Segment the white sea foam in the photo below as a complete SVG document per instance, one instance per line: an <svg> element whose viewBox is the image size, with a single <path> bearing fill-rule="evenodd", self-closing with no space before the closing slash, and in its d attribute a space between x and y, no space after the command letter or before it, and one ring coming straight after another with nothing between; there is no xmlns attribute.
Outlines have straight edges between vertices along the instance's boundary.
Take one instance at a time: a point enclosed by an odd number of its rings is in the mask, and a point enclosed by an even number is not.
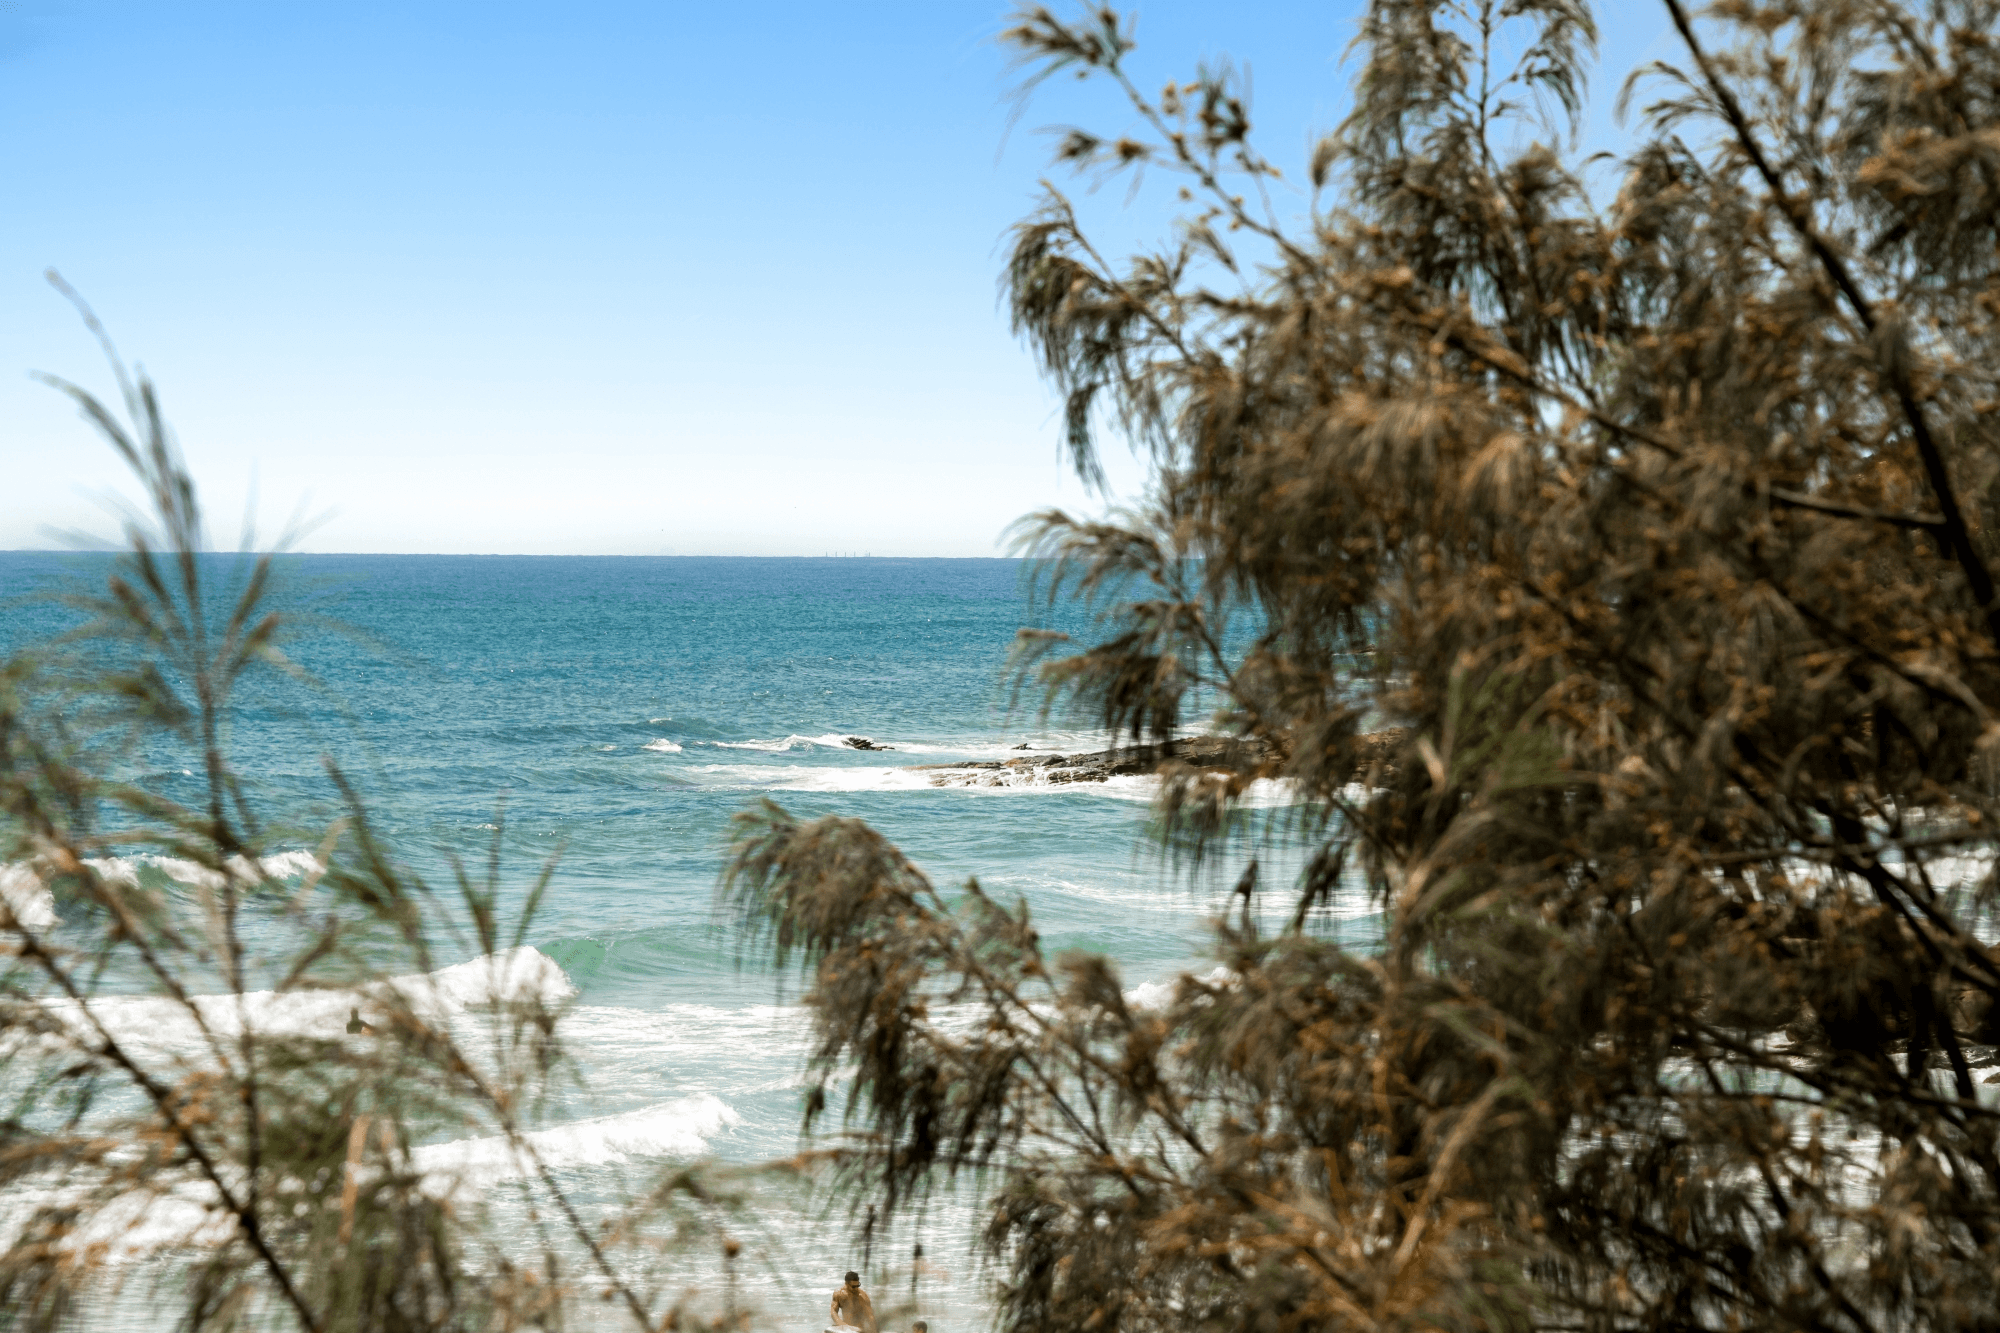
<svg viewBox="0 0 2000 1333"><path fill-rule="evenodd" d="M916 755L961 757L970 760L990 761L1059 754L1070 755L1101 752L1113 748L1114 740L1109 732L1046 732L1006 739L949 737L922 741L888 740L898 751Z"/></svg>
<svg viewBox="0 0 2000 1333"><path fill-rule="evenodd" d="M270 991L195 996L190 999L204 1026L219 1039L237 1036L245 1027L263 1034L330 1037L342 1036L351 1010L359 1009L364 1017L378 1016L386 1004L406 1005L431 1023L447 1023L452 1017L486 1005L537 999L552 1006L577 992L558 964L532 947L524 946L422 974L385 979L349 989ZM60 998L44 1001L44 1009L85 1041L92 1017L124 1045L165 1054L189 1054L201 1047L201 1030L185 1005L164 996L107 996L90 999L88 1017L75 1001Z"/></svg>
<svg viewBox="0 0 2000 1333"><path fill-rule="evenodd" d="M648 1108L530 1132L523 1137L543 1163L553 1168L601 1165L665 1157L687 1157L702 1152L711 1134L740 1121L740 1115L714 1094L701 1093ZM418 1147L411 1157L428 1179L426 1188L448 1191L461 1185L479 1185L531 1173L535 1168L525 1152L503 1134Z"/></svg>
<svg viewBox="0 0 2000 1333"><path fill-rule="evenodd" d="M12 1191L4 1213L0 1213L0 1244L10 1248L18 1242L19 1230L38 1206L83 1207L74 1226L63 1235L57 1247L66 1252L94 1251L98 1258L115 1263L141 1258L157 1250L185 1246L213 1247L227 1243L235 1233L235 1218L220 1209L215 1191L202 1183L186 1182L160 1194L136 1188L104 1199L71 1186Z"/></svg>
<svg viewBox="0 0 2000 1333"><path fill-rule="evenodd" d="M859 791L928 790L933 785L926 774L903 768L881 767L741 765L718 765L699 765L684 772L707 777L719 785L782 791L854 792Z"/></svg>
<svg viewBox="0 0 2000 1333"><path fill-rule="evenodd" d="M39 877L25 864L15 863L0 866L0 910L24 927L35 930L46 929L59 923L52 896Z"/></svg>
<svg viewBox="0 0 2000 1333"><path fill-rule="evenodd" d="M1925 872L1935 886L1942 890L1976 887L1992 871L1996 854L1991 851L1975 851L1971 852L1924 857L1923 862ZM1894 867L1912 873L1901 864Z"/></svg>
<svg viewBox="0 0 2000 1333"><path fill-rule="evenodd" d="M1164 980L1143 983L1124 992L1126 1002L1132 1009L1151 1010L1163 1009L1171 1005L1183 977L1193 975L1184 973ZM1238 980L1237 974L1225 966L1217 965L1195 979L1211 987L1233 986Z"/></svg>
<svg viewBox="0 0 2000 1333"><path fill-rule="evenodd" d="M90 1202L90 1209L60 1243L65 1250L93 1249L111 1262L130 1261L164 1249L188 1246L211 1247L226 1243L234 1233L235 1218L221 1209L214 1189L201 1182L187 1182L166 1193L130 1189L105 1201L85 1194L73 1185L13 1193L0 1220L0 1244L12 1244L21 1225L37 1205ZM724 1127L738 1123L741 1117L718 1097L703 1093L631 1112L533 1131L522 1137L544 1165L558 1169L697 1155L705 1149L709 1137ZM426 1193L440 1199L535 1171L533 1158L503 1134L421 1146L410 1153ZM328 1193L324 1207L338 1207L339 1192ZM373 1168L362 1168L364 1182L375 1175Z"/></svg>
<svg viewBox="0 0 2000 1333"><path fill-rule="evenodd" d="M324 867L313 852L296 850L270 854L257 863L241 856L232 856L225 863L227 874L192 860L153 854L139 854L127 857L93 858L85 862L107 881L136 886L142 869L149 867L178 882L194 887L213 889L221 888L232 875L239 883L255 882L261 875L279 879L297 878L322 871Z"/></svg>
<svg viewBox="0 0 2000 1333"><path fill-rule="evenodd" d="M646 743L642 748L646 750L667 753L683 753L683 746L669 739L659 738Z"/></svg>
<svg viewBox="0 0 2000 1333"><path fill-rule="evenodd" d="M794 733L779 739L755 739L743 741L706 741L699 744L716 748L782 753L821 749L853 752L890 751L918 754L948 754L957 755L990 754L997 755L1010 752L1009 746L978 743L960 745L923 743L890 738L873 737L857 732L830 732L811 736ZM855 740L868 742L867 746L855 745Z"/></svg>
<svg viewBox="0 0 2000 1333"><path fill-rule="evenodd" d="M280 878L300 877L322 871L324 867L315 854L308 851L287 851L263 857L262 864L267 873Z"/></svg>
<svg viewBox="0 0 2000 1333"><path fill-rule="evenodd" d="M1033 769L965 769L874 766L710 764L679 769L682 774L722 786L775 791L854 792L922 791L943 788L983 794L1074 794L1149 804L1158 797L1159 781L1150 775L1121 775L1098 781L1059 781ZM1294 787L1283 779L1259 779L1237 801L1244 808L1281 808L1300 804Z"/></svg>
<svg viewBox="0 0 2000 1333"><path fill-rule="evenodd" d="M1922 870L1934 888L1941 892L1969 891L1978 887L1992 871L1997 854L1989 849L1919 857ZM1836 869L1823 861L1794 857L1774 861L1773 869L1780 871L1795 885L1827 886L1836 879ZM1917 871L1916 860L1888 851L1882 858L1883 866L1900 876L1915 878ZM1720 882L1721 870L1711 870L1709 876ZM1985 929L1982 921L1976 924L1976 929Z"/></svg>
<svg viewBox="0 0 2000 1333"><path fill-rule="evenodd" d="M561 1030L574 1051L587 1052L591 1068L611 1087L623 1076L649 1077L648 1070L673 1069L678 1087L733 1096L769 1078L774 1052L782 1052L781 1063L790 1063L793 1052L802 1052L810 1035L810 1015L801 1006L752 1004L732 1006L672 1002L656 1009L580 1004L566 1012Z"/></svg>
<svg viewBox="0 0 2000 1333"><path fill-rule="evenodd" d="M1162 916L1174 916L1186 912L1187 901L1178 894L1162 894L1157 878L1138 874L1085 879L1040 873L999 871L980 878L990 894L1009 901L1018 895L1037 905L1038 912L1049 895L1059 895L1109 905L1128 912Z"/></svg>
<svg viewBox="0 0 2000 1333"><path fill-rule="evenodd" d="M577 989L555 961L531 946L521 946L447 967L422 976L399 978L386 983L419 1001L431 996L449 1009L537 999L546 1004L554 1004L577 994Z"/></svg>
<svg viewBox="0 0 2000 1333"><path fill-rule="evenodd" d="M1088 753L1112 748L1110 733L1054 732L996 740L989 737L946 738L918 740L868 735L854 731L807 735L792 733L782 738L700 742L715 748L781 753L821 749L853 751L859 748L849 743L855 739L867 740L879 748L912 755L957 757L972 760L1005 760L1031 754L1042 755Z"/></svg>
<svg viewBox="0 0 2000 1333"><path fill-rule="evenodd" d="M187 859L152 854L88 859L85 863L107 882L136 888L142 870L149 867L178 882L197 888L220 889L232 875L239 883L251 883L263 876L279 879L295 878L321 871L323 867L313 852L296 850L274 853L256 863L237 855L225 862L227 873ZM0 866L0 900L21 924L34 930L61 924L49 889L33 864L20 861Z"/></svg>
<svg viewBox="0 0 2000 1333"><path fill-rule="evenodd" d="M1090 794L1139 803L1151 803L1159 797L1160 779L1150 774L1114 775L1101 780L1076 780L1054 775L1045 768L1025 766L1005 769L943 768L931 769L921 774L931 786L983 791ZM1256 779L1236 800L1240 808L1284 808L1302 803L1295 784L1287 779Z"/></svg>
<svg viewBox="0 0 2000 1333"><path fill-rule="evenodd" d="M814 748L850 749L845 734L829 733L817 736L807 736L792 734L778 740L750 740L738 742L716 741L711 743L717 748L748 750L777 753Z"/></svg>

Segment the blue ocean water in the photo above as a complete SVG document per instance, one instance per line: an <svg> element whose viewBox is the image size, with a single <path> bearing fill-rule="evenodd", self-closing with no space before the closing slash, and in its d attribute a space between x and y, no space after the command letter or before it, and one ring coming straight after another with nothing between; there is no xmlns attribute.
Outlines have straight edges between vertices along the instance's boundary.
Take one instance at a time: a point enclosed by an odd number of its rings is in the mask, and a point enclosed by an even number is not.
<svg viewBox="0 0 2000 1333"><path fill-rule="evenodd" d="M524 939L576 988L564 1025L587 1085L544 1113L550 1134L576 1138L568 1170L632 1173L694 1154L748 1164L798 1151L804 1030L776 974L715 916L715 891L732 814L765 797L802 816L836 813L868 819L945 887L975 875L993 895L1027 900L1051 953L1074 946L1112 954L1132 987L1201 966L1205 929L1225 886L1171 874L1147 835L1149 787L1136 778L1100 785L939 786L916 765L1015 757L1015 747L1070 751L1102 748L1105 736L1011 703L1006 659L1015 630L1029 624L1090 633L1082 612L1030 603L1021 561L392 556L282 556L284 601L308 617L290 652L319 684L246 699L231 739L239 763L268 808L334 815L322 757L335 756L365 792L377 823L418 869L440 876L451 853L479 862L499 828L513 907L545 857L560 853L549 894ZM784 1327L817 1328L840 1270L863 1263L835 1200L815 1200L812 1226L789 1228L775 1212L755 1299ZM956 1327L980 1317L979 1283L966 1258L976 1201L963 1196L893 1243L927 1238L932 1267L918 1302ZM105 556L0 553L0 597L17 599L102 579ZM41 602L11 600L1 635L8 650L59 626L69 613ZM169 769L149 777L165 789L197 780ZM873 1268L886 1275L897 1252L886 1238ZM892 749L857 751L849 736Z"/></svg>

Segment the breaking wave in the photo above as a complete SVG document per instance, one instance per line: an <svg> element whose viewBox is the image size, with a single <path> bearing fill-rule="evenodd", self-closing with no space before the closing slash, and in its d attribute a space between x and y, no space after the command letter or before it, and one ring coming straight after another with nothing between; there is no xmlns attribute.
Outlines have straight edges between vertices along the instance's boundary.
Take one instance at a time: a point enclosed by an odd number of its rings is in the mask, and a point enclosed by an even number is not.
<svg viewBox="0 0 2000 1333"><path fill-rule="evenodd" d="M551 1168L574 1168L656 1158L694 1156L705 1149L708 1138L724 1127L740 1123L740 1115L718 1097L706 1092L640 1110L590 1119L528 1133L522 1136L542 1162ZM411 1152L418 1169L447 1188L462 1184L482 1184L532 1173L534 1165L515 1143L502 1134L422 1146Z"/></svg>
<svg viewBox="0 0 2000 1333"><path fill-rule="evenodd" d="M0 1220L0 1242L11 1243L35 1205L90 1202L89 1210L60 1244L67 1250L93 1249L112 1262L137 1260L160 1250L185 1246L214 1247L228 1242L235 1230L235 1217L221 1209L216 1191L200 1182L185 1182L161 1194L135 1188L106 1199L92 1197L70 1186L15 1193ZM703 1093L640 1110L529 1132L522 1137L543 1164L555 1170L700 1154L713 1134L741 1119L722 1099ZM532 1174L535 1162L505 1135L498 1135L419 1146L409 1154L427 1194L442 1199L498 1181ZM337 1208L340 1192L329 1192L324 1206ZM364 1181L374 1172L364 1167Z"/></svg>
<svg viewBox="0 0 2000 1333"><path fill-rule="evenodd" d="M248 885L262 878L293 879L321 872L325 868L313 852L295 850L273 853L255 862L239 855L228 858L222 871L192 860L154 854L92 858L84 862L108 883L137 888L143 871L151 869L177 882L194 888L219 889L232 879ZM51 893L40 874L31 863L17 862L0 867L0 903L29 929L42 929L60 924Z"/></svg>
<svg viewBox="0 0 2000 1333"><path fill-rule="evenodd" d="M1122 993L1128 1006L1134 1009L1149 1010L1165 1009L1171 1004L1182 980L1188 976L1212 988L1233 985L1238 979L1237 974L1225 966L1218 965L1198 977L1186 972L1164 980L1143 983Z"/></svg>
<svg viewBox="0 0 2000 1333"><path fill-rule="evenodd" d="M84 1039L93 1018L121 1042L135 1048L183 1052L202 1044L202 1025L218 1038L233 1037L246 1029L269 1035L340 1038L353 1009L365 1019L378 1018L388 1005L406 1005L429 1022L442 1023L457 1015L488 1005L536 1000L552 1005L576 995L576 989L555 962L528 945L426 973L378 980L347 989L263 991L190 997L201 1024L182 1003L164 996L108 996L89 999L88 1015L76 1001L60 998L43 1001L43 1010L60 1020L78 1039Z"/></svg>
<svg viewBox="0 0 2000 1333"><path fill-rule="evenodd" d="M48 928L59 923L52 896L39 877L26 865L15 863L0 867L0 910L24 927L37 930Z"/></svg>
<svg viewBox="0 0 2000 1333"><path fill-rule="evenodd" d="M806 767L763 765L701 765L684 771L709 778L718 785L781 791L853 792L862 791L927 790L934 785L927 774L903 768L878 767Z"/></svg>
<svg viewBox="0 0 2000 1333"><path fill-rule="evenodd" d="M777 753L816 748L847 750L858 748L850 745L851 733L827 733L816 736L791 734L779 740L717 741L708 742L716 748L748 750Z"/></svg>

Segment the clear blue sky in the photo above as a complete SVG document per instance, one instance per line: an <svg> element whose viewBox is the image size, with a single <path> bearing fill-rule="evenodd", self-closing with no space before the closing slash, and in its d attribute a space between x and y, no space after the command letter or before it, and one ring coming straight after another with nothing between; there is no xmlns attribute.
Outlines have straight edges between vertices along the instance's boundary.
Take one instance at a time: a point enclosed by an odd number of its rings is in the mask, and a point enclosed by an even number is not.
<svg viewBox="0 0 2000 1333"><path fill-rule="evenodd" d="M218 540L232 544L251 495L267 535L302 505L325 518L305 550L736 554L990 555L1009 521L1036 507L1087 503L1057 456L1055 405L995 304L1005 230L1032 207L1053 124L1129 127L1105 87L1047 84L1010 133L1004 0L918 4L146 5L0 0L0 155L9 205L0 216L0 548L48 547L55 529L113 530L102 497L121 486L109 454L31 369L109 387L101 359L41 272L55 266L93 302L126 353L153 373L206 493ZM1251 68L1260 145L1286 167L1344 111L1357 2L1243 5L1174 2L1139 6L1139 76L1150 87L1223 53ZM1674 53L1654 6L1605 12L1607 67ZM1114 235L1138 235L1157 222L1164 180L1133 205L1113 186L1088 201ZM1593 135L1607 135L1614 78L1600 80Z"/></svg>

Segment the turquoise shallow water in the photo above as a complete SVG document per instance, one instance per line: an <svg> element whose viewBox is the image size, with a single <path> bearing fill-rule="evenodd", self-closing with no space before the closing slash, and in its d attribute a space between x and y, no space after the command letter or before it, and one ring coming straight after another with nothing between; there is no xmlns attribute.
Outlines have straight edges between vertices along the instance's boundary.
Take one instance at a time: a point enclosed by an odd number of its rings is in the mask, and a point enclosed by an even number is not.
<svg viewBox="0 0 2000 1333"><path fill-rule="evenodd" d="M1205 920L1220 894L1166 874L1145 836L1148 790L1134 779L1101 786L940 788L906 766L1005 757L1015 748L1098 749L1105 738L1009 708L1004 665L1014 630L1027 623L1089 633L1078 612L1030 605L1018 561L949 560L297 556L280 561L289 603L328 624L291 647L320 690L277 689L246 701L233 737L239 762L271 809L329 810L321 757L332 753L357 776L382 824L412 863L436 873L451 852L482 859L504 799L505 858L518 887L559 847L554 886L525 939L577 989L566 1025L589 1087L553 1105L545 1119L581 1189L697 1153L748 1163L797 1151L802 1028L769 969L714 919L714 892L730 815L766 796L805 816L833 812L869 819L943 884L975 874L997 896L1027 898L1050 948L1088 947L1117 957L1131 986L1198 964ZM771 1212L773 1248L752 1293L784 1326L817 1327L840 1268L861 1263L845 1227L821 1200L803 1231ZM922 1232L938 1268L919 1298L957 1327L978 1319L981 1304L965 1258L972 1204L962 1197L935 1211ZM0 553L0 596L15 598L102 576L103 557ZM66 612L15 601L5 614L6 647L58 627ZM195 782L164 756L149 779L169 791ZM891 752L849 749L847 736L865 737Z"/></svg>

